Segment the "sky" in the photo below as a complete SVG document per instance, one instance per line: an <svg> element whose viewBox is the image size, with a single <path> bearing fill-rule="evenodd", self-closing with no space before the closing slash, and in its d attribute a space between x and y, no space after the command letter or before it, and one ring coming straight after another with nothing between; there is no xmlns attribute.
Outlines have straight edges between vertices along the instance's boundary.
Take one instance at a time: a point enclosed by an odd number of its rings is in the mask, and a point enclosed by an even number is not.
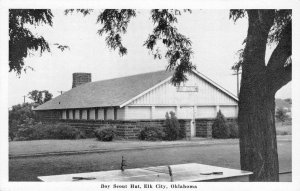
<svg viewBox="0 0 300 191"><path fill-rule="evenodd" d="M80 14L64 15L64 10L52 10L54 15L52 27L46 26L40 26L36 28L30 28L36 35L41 35L49 42L51 49L51 53L44 53L41 57L37 52L25 59L25 64L34 68L34 71L28 70L19 77L14 72L10 72L8 76L9 87L8 92L9 97L8 103L9 107L23 102L23 96L28 94L31 90L49 90L55 97L60 95L59 91L67 91L71 89L72 83L72 73L79 72L87 72L92 74L92 81L95 81L161 70L165 69L168 63L166 59L154 59L150 52L143 45L153 28L149 10L138 10L137 16L129 24L127 33L123 37L123 43L128 50L128 54L121 57L117 51L111 50L105 45L105 37L97 35L97 31L101 28L101 24L96 24L97 14L100 12L96 10L92 14L84 17ZM236 94L236 76L232 75L234 73L231 68L238 58L237 51L243 47L242 43L246 36L247 28L247 19L242 19L235 23L229 19L229 10L193 10L192 13L184 13L178 17L178 22L177 26L179 31L186 36L191 39L194 54L192 60L198 71L205 75L234 94ZM291 97L291 82L277 92L276 98L287 98ZM62 52L53 45L56 43L67 45L71 48ZM267 53L266 60L268 60L273 47L267 47ZM31 101L28 97L25 101Z"/></svg>

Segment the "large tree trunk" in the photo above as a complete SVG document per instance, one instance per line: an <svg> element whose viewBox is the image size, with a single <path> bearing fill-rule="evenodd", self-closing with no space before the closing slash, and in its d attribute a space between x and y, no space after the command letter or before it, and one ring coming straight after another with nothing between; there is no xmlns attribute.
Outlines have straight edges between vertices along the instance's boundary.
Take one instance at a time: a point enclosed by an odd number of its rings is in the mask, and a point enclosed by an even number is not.
<svg viewBox="0 0 300 191"><path fill-rule="evenodd" d="M239 114L239 119L238 117L240 134L240 151L241 169L244 170L252 171L254 175L250 176L250 181L279 181L279 170L276 135L274 114L275 110L275 101L274 94L270 93L266 87L258 85L246 83L244 83L240 93Z"/></svg>
<svg viewBox="0 0 300 191"><path fill-rule="evenodd" d="M269 30L273 23L274 14L270 11L266 10L267 11L248 10L249 25L246 46L244 52L244 61L242 66L243 72L242 71L241 88L239 98L239 114L238 118L240 141L240 151L241 169L251 171L254 173L250 177L250 181L279 181L279 170L276 135L275 124L275 92L272 87L272 80L265 63L265 52L268 35Z"/></svg>

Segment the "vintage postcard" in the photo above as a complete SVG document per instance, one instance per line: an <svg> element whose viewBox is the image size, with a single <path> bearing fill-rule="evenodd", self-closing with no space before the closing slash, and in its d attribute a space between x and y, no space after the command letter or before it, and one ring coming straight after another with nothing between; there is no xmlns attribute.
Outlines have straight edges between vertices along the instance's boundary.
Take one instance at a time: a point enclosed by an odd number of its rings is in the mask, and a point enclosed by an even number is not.
<svg viewBox="0 0 300 191"><path fill-rule="evenodd" d="M114 1L1 1L1 143L1 190L76 190L89 189L102 191L109 190L224 190L300 189L298 165L299 154L295 150L299 141L297 137L298 91L294 84L298 82L297 69L292 68L292 60L299 62L299 56L291 53L299 51L297 43L299 39L299 1L253 1L211 1Z"/></svg>

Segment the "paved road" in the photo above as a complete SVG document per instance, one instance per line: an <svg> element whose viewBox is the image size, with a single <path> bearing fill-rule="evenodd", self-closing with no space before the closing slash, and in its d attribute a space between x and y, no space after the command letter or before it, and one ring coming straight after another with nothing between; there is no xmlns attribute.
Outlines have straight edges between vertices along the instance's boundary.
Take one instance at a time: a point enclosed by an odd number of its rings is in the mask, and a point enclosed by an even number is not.
<svg viewBox="0 0 300 191"><path fill-rule="evenodd" d="M83 154L79 155L59 156L38 157L28 158L10 159L9 164L9 177L10 181L38 181L37 176L54 175L60 174L75 173L97 171L119 169L122 155L127 159L127 168L132 168L152 166L172 164L189 163L194 162L206 164L239 169L240 168L239 159L239 148L238 144L230 144L228 145L191 146L186 147L151 149L132 151L126 151L102 153ZM287 171L291 171L291 141L280 141L278 144L278 148L281 172Z"/></svg>

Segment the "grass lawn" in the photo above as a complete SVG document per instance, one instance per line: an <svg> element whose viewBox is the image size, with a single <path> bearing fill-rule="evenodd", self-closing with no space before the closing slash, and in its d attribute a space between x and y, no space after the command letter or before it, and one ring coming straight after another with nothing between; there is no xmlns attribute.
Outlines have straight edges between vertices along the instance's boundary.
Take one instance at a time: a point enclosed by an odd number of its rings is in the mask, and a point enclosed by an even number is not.
<svg viewBox="0 0 300 191"><path fill-rule="evenodd" d="M101 142L94 139L68 140L46 140L24 141L15 141L9 142L9 155L18 155L40 153L70 151L105 150L144 147L150 148L142 150L132 150L102 153L94 153L74 155L52 156L21 158L9 158L9 181L38 181L37 177L39 176L86 172L119 169L121 156L125 156L129 168L164 165L169 164L177 164L194 162L212 165L240 169L238 139L232 139L222 140L202 138L195 138L190 141L185 140L173 141L160 141L154 142L135 140L118 140L111 142ZM291 163L292 159L291 148L291 143L292 125L288 124L276 123L276 129L277 135L286 135L277 137L280 168L280 172L292 171ZM159 147L161 146L170 146L169 148L151 149L150 147ZM175 145L185 145L185 147L180 147Z"/></svg>
<svg viewBox="0 0 300 191"><path fill-rule="evenodd" d="M190 145L195 145L214 144L218 143L219 144L231 144L238 143L238 139L226 139L228 140L223 139L219 140L215 139L199 138L195 138L190 141L186 140L168 141L157 141L153 142L149 141L131 140L115 140L111 142L107 142L97 141L97 139L90 139L68 140L44 140L22 141L13 141L9 143L9 154L13 156L20 155L28 155L38 153L56 152L73 151L80 151L103 150L113 150L115 149L120 150L126 148L154 147L168 146L181 145L179 146Z"/></svg>
<svg viewBox="0 0 300 191"><path fill-rule="evenodd" d="M204 146L178 147L156 149L150 149L125 151L101 153L95 153L76 155L55 156L41 157L19 158L9 160L9 181L38 181L37 177L40 176L64 174L99 171L120 169L121 157L124 156L126 160L127 168L135 168L152 166L178 164L189 163L193 162L238 169L240 168L239 148L238 144L214 144L210 145ZM280 172L291 171L291 141L278 141L278 147Z"/></svg>
<svg viewBox="0 0 300 191"><path fill-rule="evenodd" d="M170 141L157 141L153 142L149 141L131 140L115 140L112 142L102 142L95 139L64 140L44 140L22 141L13 141L9 142L9 154L13 156L20 155L28 155L38 153L56 152L73 151L79 151L102 150L122 149L126 148L147 147L154 147L178 145L193 145L197 144L201 145L210 144L233 144L238 143L238 139L220 139L194 138L190 141L186 140ZM276 129L277 135L286 135L292 135L292 124L283 124L280 122L276 124ZM287 136L287 140L291 137Z"/></svg>
<svg viewBox="0 0 300 191"><path fill-rule="evenodd" d="M278 122L276 124L276 131L277 135L291 135L292 133L292 124L289 124Z"/></svg>

